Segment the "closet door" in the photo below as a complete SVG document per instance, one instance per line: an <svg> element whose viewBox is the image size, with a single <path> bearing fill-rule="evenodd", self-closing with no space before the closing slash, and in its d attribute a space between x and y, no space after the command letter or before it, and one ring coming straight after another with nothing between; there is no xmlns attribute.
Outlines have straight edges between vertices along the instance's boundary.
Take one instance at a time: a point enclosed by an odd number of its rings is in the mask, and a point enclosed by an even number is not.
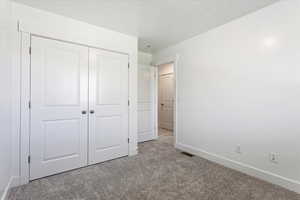
<svg viewBox="0 0 300 200"><path fill-rule="evenodd" d="M58 41L36 37L32 37L31 72L31 124L30 147L31 160L30 165L30 178L31 180L69 170L87 165L87 146L88 116L87 111L88 107L88 48Z"/></svg>
<svg viewBox="0 0 300 200"><path fill-rule="evenodd" d="M89 80L89 105L90 109L89 114L89 164L93 164L109 160L128 155L128 56L121 54L95 49L90 49L89 56L90 75Z"/></svg>

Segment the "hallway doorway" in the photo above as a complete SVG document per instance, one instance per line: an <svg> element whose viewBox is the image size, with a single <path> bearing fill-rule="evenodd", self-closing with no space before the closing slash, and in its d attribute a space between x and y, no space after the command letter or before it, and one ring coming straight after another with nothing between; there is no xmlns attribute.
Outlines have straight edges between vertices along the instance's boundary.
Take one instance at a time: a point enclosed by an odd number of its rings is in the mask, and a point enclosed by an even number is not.
<svg viewBox="0 0 300 200"><path fill-rule="evenodd" d="M163 64L158 66L158 126L159 130L158 133L160 135L171 136L173 135L174 119L174 85L175 87L174 80L174 65L172 61L171 63L169 63Z"/></svg>

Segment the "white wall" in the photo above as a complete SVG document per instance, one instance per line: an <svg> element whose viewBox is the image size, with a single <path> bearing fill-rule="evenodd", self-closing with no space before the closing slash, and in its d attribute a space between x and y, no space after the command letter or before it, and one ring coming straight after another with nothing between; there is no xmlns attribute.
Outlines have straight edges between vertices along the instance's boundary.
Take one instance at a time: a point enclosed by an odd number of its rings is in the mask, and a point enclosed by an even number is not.
<svg viewBox="0 0 300 200"><path fill-rule="evenodd" d="M151 65L152 61L152 54L139 51L138 54L138 64L145 65Z"/></svg>
<svg viewBox="0 0 300 200"><path fill-rule="evenodd" d="M178 54L179 58L176 69L177 76L178 108L177 114L178 120L177 146L193 152L226 165L300 192L300 67L300 0L285 0L244 17L156 53L154 57L155 62L159 62L167 57L173 57ZM269 161L269 152L278 153L278 163L274 164ZM235 152L237 144L241 146L241 155Z"/></svg>
<svg viewBox="0 0 300 200"><path fill-rule="evenodd" d="M33 8L17 3L12 3L12 11L14 19L19 21L19 29L24 33L30 33L47 37L71 42L84 45L125 53L129 55L130 68L129 71L129 97L130 101L129 116L129 136L130 140L129 149L129 155L135 155L137 152L137 58L138 54L137 47L137 39L138 38L92 25L69 18L65 17L41 10ZM27 179L22 174L18 174L20 170L17 166L22 165L27 165L27 163L18 163L19 159L14 159L13 167L15 176L21 176L20 183L26 183ZM14 141L13 146L16 147L20 146L19 136L16 128L15 130L13 139ZM13 154L15 157L19 157L18 152L25 154L23 150L28 151L25 145L22 144L22 149L16 148ZM19 91L14 92L14 101L18 102L20 92L20 88L16 87ZM20 66L17 62L14 67L14 73L20 73ZM19 126L18 121L14 125ZM14 39L18 41L18 36ZM19 79L16 75L15 80ZM17 114L18 108L15 108ZM18 118L15 115L14 118Z"/></svg>
<svg viewBox="0 0 300 200"><path fill-rule="evenodd" d="M0 95L0 157L0 199L2 195L3 195L11 177L11 121L11 66L10 68L11 60L11 37L10 39L11 31L11 25L10 21L11 9L11 4L9 0L0 0Z"/></svg>

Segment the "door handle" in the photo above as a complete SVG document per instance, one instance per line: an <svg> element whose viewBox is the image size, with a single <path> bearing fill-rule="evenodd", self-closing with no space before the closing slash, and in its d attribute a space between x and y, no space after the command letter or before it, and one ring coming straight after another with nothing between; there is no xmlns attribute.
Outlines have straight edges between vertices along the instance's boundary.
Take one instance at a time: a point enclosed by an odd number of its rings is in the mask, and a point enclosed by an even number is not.
<svg viewBox="0 0 300 200"><path fill-rule="evenodd" d="M164 106L164 104L161 104L161 106Z"/></svg>
<svg viewBox="0 0 300 200"><path fill-rule="evenodd" d="M85 110L80 113L85 114L87 113L87 112Z"/></svg>
<svg viewBox="0 0 300 200"><path fill-rule="evenodd" d="M90 114L94 114L94 110L90 110Z"/></svg>

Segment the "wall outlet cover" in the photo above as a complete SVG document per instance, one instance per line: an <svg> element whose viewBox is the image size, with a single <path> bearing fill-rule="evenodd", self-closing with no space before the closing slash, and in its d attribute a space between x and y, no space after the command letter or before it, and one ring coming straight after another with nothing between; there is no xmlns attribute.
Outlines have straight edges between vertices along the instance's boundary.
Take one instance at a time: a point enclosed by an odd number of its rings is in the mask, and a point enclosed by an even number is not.
<svg viewBox="0 0 300 200"><path fill-rule="evenodd" d="M279 155L276 153L271 153L270 152L269 157L270 162L277 164L279 161Z"/></svg>

